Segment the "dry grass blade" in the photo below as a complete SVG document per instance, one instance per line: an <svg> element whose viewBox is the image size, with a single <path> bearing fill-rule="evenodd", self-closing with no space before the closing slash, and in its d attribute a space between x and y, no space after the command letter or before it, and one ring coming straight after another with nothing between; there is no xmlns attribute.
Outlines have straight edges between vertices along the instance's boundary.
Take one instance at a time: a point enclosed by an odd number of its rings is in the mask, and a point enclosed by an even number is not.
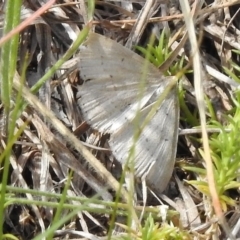
<svg viewBox="0 0 240 240"><path fill-rule="evenodd" d="M125 46L128 48L132 48L132 46L139 42L139 40L146 26L149 19L153 13L156 7L157 1L153 0L147 0L139 15L137 20L132 29L127 42Z"/></svg>
<svg viewBox="0 0 240 240"><path fill-rule="evenodd" d="M54 154L57 160L58 161L59 161L64 165L74 170L81 177L98 193L99 193L104 200L111 201L112 199L111 195L103 188L105 187L100 185L102 184L94 178L91 174L86 171L80 163L72 154L61 142L56 139L54 135L50 132L46 125L36 116L34 117L38 119L35 119L34 123L38 131L42 138L48 145L51 150Z"/></svg>
<svg viewBox="0 0 240 240"><path fill-rule="evenodd" d="M200 117L202 133L203 142L204 156L206 162L207 168L207 174L209 186L213 203L213 207L217 216L218 216L219 220L227 234L231 236L230 230L226 222L221 206L219 197L217 191L216 183L214 177L213 166L210 153L209 142L206 126L206 117L204 99L203 89L202 82L202 67L200 59L200 55L196 37L195 32L195 28L194 24L193 19L190 15L190 9L188 1L182 0L180 3L183 11L191 45L192 54L193 56L194 78L196 96ZM201 4L204 3L200 0L199 3Z"/></svg>
<svg viewBox="0 0 240 240"><path fill-rule="evenodd" d="M31 105L41 114L45 117L48 122L52 124L57 131L73 145L76 149L93 167L104 181L112 188L116 191L120 188L119 184L113 177L97 159L89 152L71 132L57 119L51 111L47 110L45 106L32 94L30 92L27 88L23 87L22 89L23 95L27 102ZM14 87L18 92L21 87L18 74L16 72L14 80ZM127 194L122 188L122 195L124 199L127 199ZM75 166L69 166L74 170L76 170L76 165L80 165L77 161ZM48 136L45 137L48 138Z"/></svg>
<svg viewBox="0 0 240 240"><path fill-rule="evenodd" d="M35 12L34 13L34 14L21 23L18 27L9 32L8 34L1 38L0 42L0 46L7 41L14 35L19 33L22 30L28 25L32 23L32 21L39 17L39 15L43 14L46 10L47 10L54 4L56 0L49 0L49 1Z"/></svg>

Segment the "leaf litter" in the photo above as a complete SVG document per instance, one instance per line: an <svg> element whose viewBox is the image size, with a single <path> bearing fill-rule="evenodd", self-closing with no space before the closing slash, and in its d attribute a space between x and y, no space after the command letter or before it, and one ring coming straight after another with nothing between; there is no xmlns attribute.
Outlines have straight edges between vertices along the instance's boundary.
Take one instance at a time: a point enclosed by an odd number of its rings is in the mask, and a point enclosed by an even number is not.
<svg viewBox="0 0 240 240"><path fill-rule="evenodd" d="M143 2L125 3L114 1L110 3L99 2L96 6L94 23L96 32L101 34L90 33L87 40L80 48L80 53L76 57L81 60L71 68L56 71L53 78L49 79L50 87L46 86L42 89L40 98L51 102L49 107L62 122L73 132L78 128L79 140L88 143L94 143L97 147L112 150L113 155L108 151L103 151L91 148L88 149L116 176L121 175L121 168L114 158L124 164L132 145L135 126L133 121L139 104L138 94L144 59L132 51L121 46L130 37L127 46L138 45L146 46L154 24L161 34L163 26L168 29L170 40L180 28L184 34L184 23L179 16L181 10L176 1L166 2L162 1L149 4L147 9ZM185 229L192 230L192 238L204 239L223 235L210 214L209 198L203 197L190 185L180 184L172 178L169 184L175 160L178 126L178 98L175 87L169 93L142 131L135 144L135 175L140 178L146 177L147 184L169 207L179 212L182 220L186 214L186 218L182 223ZM16 170L15 162L11 162L14 169L11 173L9 184L37 190L45 189L50 192L61 193L70 168L76 169L71 188L67 191L69 196L82 196L91 197L98 192L96 185L104 186L104 181L64 138L50 126L27 110L21 117L24 122L31 114L34 119L13 148L18 168L23 168L20 172ZM228 105L228 111L233 106L230 97L237 85L230 75L227 86L221 82L221 77L226 83L226 76L222 70L222 65L229 67L228 61L224 61L226 56L237 61L237 57L230 51L231 47L239 50L238 43L239 32L237 22L238 14L228 26L223 22L229 20L228 9L232 18L238 6L224 1L222 5L211 7L211 0L198 12L196 25L203 29L201 48L204 68L204 90L213 106L218 121L222 122ZM79 10L78 5L68 5L60 6L40 17L21 33L18 71L20 72L27 52L28 53L27 83L31 85L42 76L48 67L63 55L84 24L84 9ZM6 230L11 226L17 226L8 231L23 239L32 239L40 225L43 230L52 221L53 213L51 207L39 208L40 212L28 206L27 208L21 206L14 209L9 207L6 212ZM169 83L169 78L165 77L156 67L149 64L146 79L146 85L143 96L140 100L140 113L139 126L141 126L154 103L161 95ZM109 215L93 214L85 211L77 216L80 221L80 226L75 225L77 218L67 225L73 232L64 230L56 233L60 239L71 239L79 232L90 232L94 235L103 235L108 226L105 222ZM196 139L196 135L191 136L185 135L179 138L177 156L186 158L177 162L175 170L182 183L184 179L196 179L193 174L185 171L180 167L188 161L193 165L203 165L198 150L200 141ZM190 112L196 116L194 93L190 74L185 78L187 82L185 100ZM22 20L39 7L34 1L24 2ZM187 120L180 101L181 116L180 127L184 129L197 127ZM161 3L170 12L172 19L176 16L174 21L165 22ZM23 212L28 213L28 220L16 222L12 216L17 215L22 216ZM41 128L55 136L53 144L45 138ZM233 219L235 214L229 217L230 227L234 227L236 232L237 221ZM184 45L185 61L189 61L188 43ZM170 47L173 51L182 37L181 33ZM146 206L156 205L156 199L150 198ZM176 197L180 197L183 211L178 207ZM143 11L140 16L146 16L146 21L141 23L139 11ZM219 15L216 7L222 8L223 15ZM174 218L167 219L179 227ZM2 131L1 139L5 141L5 132ZM91 127L86 130L85 119ZM160 15L163 18L158 21L153 20ZM1 113L1 126L5 118ZM237 210L229 206L228 212ZM43 53L47 59L44 63ZM71 72L64 76L66 70ZM48 48L52 52L45 53ZM167 187L164 194L160 193ZM216 70L219 76L216 80ZM32 199L39 199L33 195ZM72 204L77 203L69 199ZM19 181L15 178L19 175ZM45 31L44 35L39 33ZM20 179L24 179L25 184Z"/></svg>

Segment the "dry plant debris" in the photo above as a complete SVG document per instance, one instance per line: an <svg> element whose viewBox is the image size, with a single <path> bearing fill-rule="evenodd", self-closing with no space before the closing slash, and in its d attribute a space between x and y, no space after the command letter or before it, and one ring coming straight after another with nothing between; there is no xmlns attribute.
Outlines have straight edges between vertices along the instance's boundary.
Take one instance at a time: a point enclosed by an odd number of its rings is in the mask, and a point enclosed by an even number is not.
<svg viewBox="0 0 240 240"><path fill-rule="evenodd" d="M11 190L19 200L19 204L15 203L6 208L4 219L4 232L12 234L20 239L31 239L47 229L53 220L56 213L55 207L59 199L54 195L37 195L37 191L61 194L66 191L67 198L66 203L75 206L82 205L82 210L77 213L55 232L54 239L76 239L80 236L89 239L103 239L110 231L114 206L100 201L80 202L75 196L90 199L97 194L99 199L112 202L116 197L122 173L122 167L111 152L116 145L111 134L115 134L115 128L108 132L104 126L100 127L84 114L84 107L80 108L82 95L89 95L91 99L97 97L90 94L91 88L83 91L84 83L90 75L91 69L87 73L86 79L82 76L86 70L81 64L86 56L81 48L67 61L43 84L37 95L38 100L32 97L32 106L28 106L16 122L16 132L27 120L29 123L13 146L10 159L9 186L37 190L21 193ZM137 187L133 207L136 215L133 214L132 239L143 236L138 234L146 228L140 229L136 219L145 211L144 220L151 213L162 232L170 225L176 227L180 237L170 239L227 239L228 236L219 223L213 210L209 191L207 187L201 143L201 133L198 128L200 124L195 97L195 90L193 85L192 60L191 50L181 8L178 1L134 0L136 1L96 1L94 17L91 23L92 31L102 35L134 51L136 46L141 46L150 51L150 59L165 76L174 76L181 72L181 80L179 84L180 126L175 168L171 180L169 180L173 167L169 167L168 178L164 184L165 191L161 193L163 189L155 192L157 196L145 191L145 185ZM199 41L202 69L202 78L207 109L207 120L214 126L209 128L209 138L221 140L216 134L237 123L232 124L226 116L237 109L233 97L239 88L239 53L231 50L240 50L239 40L240 36L239 21L240 17L238 1L206 1L201 6L199 1L188 0L195 25L195 32ZM16 80L26 69L26 86L31 87L64 55L83 28L88 24L88 7L85 1L62 1L58 0L49 10L29 24L20 34ZM221 205L233 237L240 238L237 203L239 199L238 176L236 172L228 186L217 185L221 198ZM126 223L127 208L123 202L128 200L127 193L124 189L119 196L123 203L116 212L118 221L112 234L123 239L125 233L119 233L119 228L124 232ZM21 11L21 21L25 20L45 3L41 0L24 0ZM6 120L3 105L0 105L1 153L6 146ZM50 115L48 111L76 137L65 136L48 121ZM100 66L94 66L95 62L88 62L94 75L103 74ZM77 146L71 143L75 140L84 145L88 155L81 155ZM61 218L75 209L66 206L60 214ZM158 61L156 52L160 49L154 50L156 45L161 46L162 61ZM217 160L218 148L214 149L213 160L217 170ZM5 3L1 1L1 19L4 20ZM22 199L39 202L30 205L20 203ZM170 119L176 124L178 114L169 114ZM152 47L148 47L152 34L156 38ZM128 142L120 137L118 141L121 147ZM24 87L24 96L30 103L30 96ZM158 186L159 182L150 181L147 177L147 183ZM114 63L120 57L113 54L111 58ZM143 56L145 52L141 47L136 51ZM124 151L119 161L124 162L126 154ZM42 202L51 202L52 206L38 204ZM212 124L212 119L219 123L219 128ZM140 171L146 167L139 166L140 176L144 174ZM120 71L120 81L125 73ZM125 128L121 130L129 133L129 129ZM102 46L95 46L94 52ZM178 123L173 126L175 132ZM232 144L238 143L236 138ZM101 111L97 110L98 118ZM90 161L86 156L92 156ZM175 160L171 155L170 161ZM95 94L102 94L95 90ZM176 154L173 148L172 155ZM139 79L140 73L136 73ZM72 176L70 170L74 171Z"/></svg>

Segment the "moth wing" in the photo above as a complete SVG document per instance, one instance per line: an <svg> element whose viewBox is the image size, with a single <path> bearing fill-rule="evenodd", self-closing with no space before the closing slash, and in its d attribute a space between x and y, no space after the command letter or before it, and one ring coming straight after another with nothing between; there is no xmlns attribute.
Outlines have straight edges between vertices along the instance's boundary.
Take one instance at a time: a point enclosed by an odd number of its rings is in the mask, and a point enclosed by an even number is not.
<svg viewBox="0 0 240 240"><path fill-rule="evenodd" d="M85 120L94 128L105 133L111 133L121 128L123 124L132 120L135 116L139 101L138 97L139 89L139 84L143 73L144 59L135 53L112 40L96 33L90 33L88 39L83 46L80 47L80 74L84 81L83 85L79 87L78 99L78 103L80 106ZM168 79L161 74L156 67L149 63L148 69L148 73L146 77L146 85L144 89L144 93L141 99L141 106L145 105L151 97L156 88L161 81L164 88L168 83Z"/></svg>
<svg viewBox="0 0 240 240"><path fill-rule="evenodd" d="M141 178L146 178L146 181L149 187L158 192L162 192L166 187L171 177L175 161L177 144L179 109L176 88L170 91L167 96L157 110L155 114L145 127L143 129L138 139L135 143L135 153L134 157L135 175ZM126 125L118 131L112 134L109 143L113 153L117 160L124 164L128 158L129 152L133 144L134 129L137 129L133 122L130 124ZM141 118L138 126L141 126L144 120L151 109L151 106L147 107L142 112ZM161 92L160 90L156 97L160 96Z"/></svg>

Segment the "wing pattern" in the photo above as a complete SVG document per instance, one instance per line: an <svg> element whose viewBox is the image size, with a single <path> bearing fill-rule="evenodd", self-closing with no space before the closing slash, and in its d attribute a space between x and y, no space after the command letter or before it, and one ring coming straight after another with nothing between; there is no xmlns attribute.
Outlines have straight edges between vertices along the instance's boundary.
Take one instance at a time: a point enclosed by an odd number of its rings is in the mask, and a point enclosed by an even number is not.
<svg viewBox="0 0 240 240"><path fill-rule="evenodd" d="M114 41L97 34L91 32L87 41L80 49L80 74L84 81L83 85L79 87L78 101L85 119L92 127L104 133L110 133L111 135L109 143L114 155L118 161L125 164L128 157L129 151L133 144L133 140L134 130L141 125L151 109L151 107L163 92L166 87L169 83L169 79L163 76L156 67L150 64L148 68L148 73L146 77L146 85L142 96L139 100L139 83L143 73L143 66L145 60L138 55ZM153 189L162 192L166 186L172 174L175 159L177 140L179 109L176 88L170 91L165 99L157 109L155 114L143 129L135 145L135 156L134 160L136 176L141 178L146 177L147 184ZM141 110L139 126L135 126L134 120L139 104Z"/></svg>

